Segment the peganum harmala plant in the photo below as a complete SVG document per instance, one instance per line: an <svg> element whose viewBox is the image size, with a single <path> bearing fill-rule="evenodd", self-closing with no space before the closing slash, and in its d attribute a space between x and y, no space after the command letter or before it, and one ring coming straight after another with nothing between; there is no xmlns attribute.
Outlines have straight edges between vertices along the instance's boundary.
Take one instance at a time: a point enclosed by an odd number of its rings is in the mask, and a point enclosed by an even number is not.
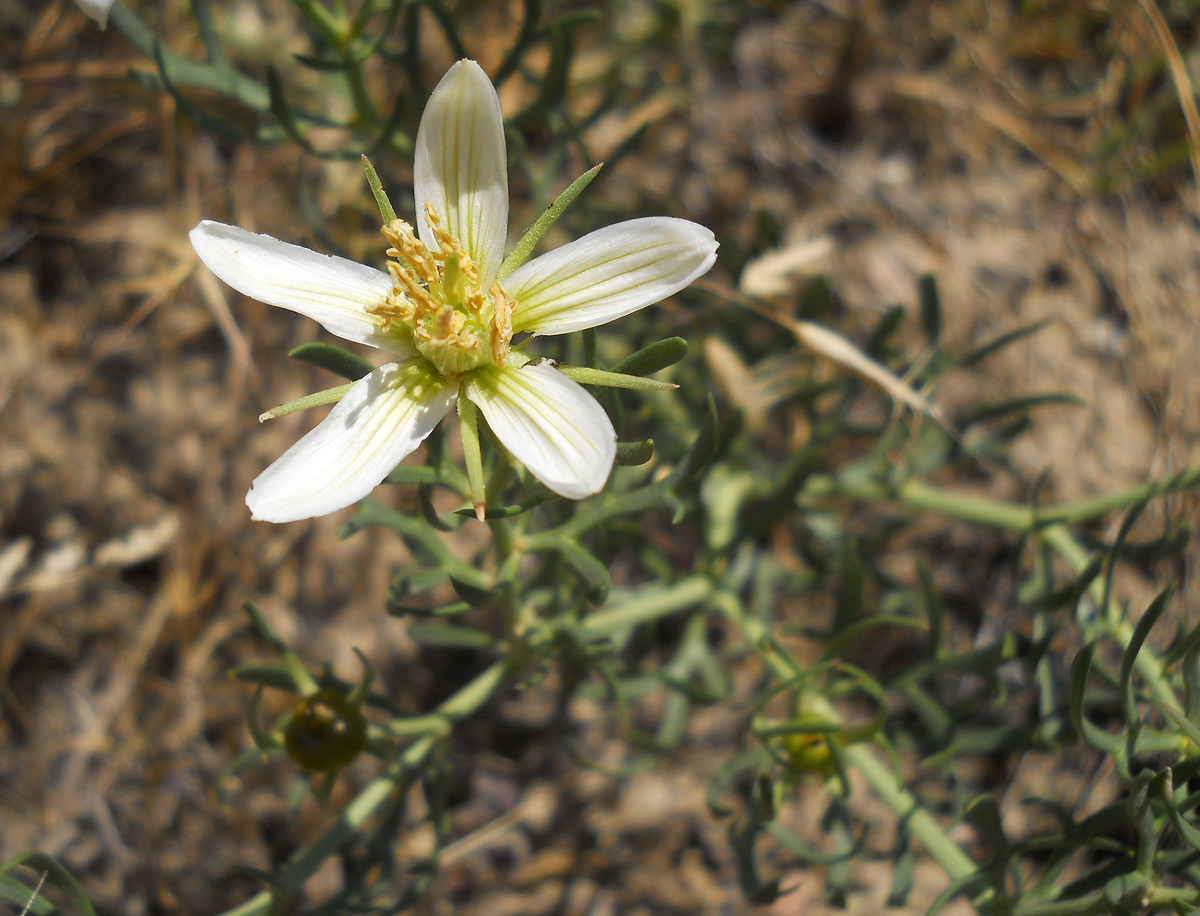
<svg viewBox="0 0 1200 916"><path fill-rule="evenodd" d="M460 62L427 102L443 137L463 137L489 118L483 137L430 148L397 128L424 82L418 38L423 8L463 58L468 56L449 9L434 3L295 4L322 50L297 63L351 102L344 148L318 151L306 130L326 123L322 104L295 105L275 71L259 84L228 62L208 2L194 5L207 60L177 58L125 7L114 3L108 18L158 65L157 86L177 96L184 114L225 131L188 92L199 87L260 114L235 140L288 140L321 155L414 154L454 167L415 189L417 229L399 223L373 167L366 170L392 248L387 274L209 222L192 235L201 258L243 293L314 317L337 335L379 346L397 359L381 368L325 342L292 354L346 376L347 384L274 409L272 415L338 402L292 473L259 478L254 514L281 523L360 503L343 534L400 537L413 559L395 574L386 609L423 645L454 648L480 659L479 672L430 710L405 711L376 686L369 663L353 684L295 655L251 605L246 611L276 658L234 673L256 689L249 716L255 747L230 769L294 764L314 774L314 795L326 801L345 766L368 754L375 773L231 915L296 910L308 879L331 858L342 862L343 885L314 912L402 911L420 900L436 878L439 855L454 840L444 782L461 724L513 690L542 690L552 669L565 697L587 694L623 713L657 694L653 728L619 715L632 747L647 758L686 745L687 716L696 706L725 705L742 715L742 736L709 787L712 816L726 821L745 899L765 905L790 889L780 875L799 866L822 867L831 900L848 901L859 861L888 862L893 906L909 900L917 857L934 859L948 879L933 911L956 897L995 915L1193 911L1200 903L1200 629L1184 625L1169 589L1143 609L1121 601L1118 584L1122 566L1175 578L1192 533L1168 512L1149 540L1139 516L1200 479L1194 470L1086 502L1047 506L1030 485L1024 502L997 502L934 484L956 470L1006 474L1005 449L1052 394L972 406L941 425L879 416L879 395L851 372L819 372L811 355L783 344L730 294L707 313L722 339L770 385L773 423L806 429L800 446L776 432L751 430L708 395L713 382L644 305L678 292L713 265L712 234L683 220L659 221L576 249L527 261L547 228L582 192L593 172L571 185L512 252L505 251L506 215L475 221L477 186L446 175L504 175L507 154L491 83L476 64ZM1005 822L1004 784L967 783L962 764L1036 754L1081 758L1088 773L1112 772L1114 799L1086 812L1053 797L1027 800L1043 817L1019 836ZM1001 622L975 620L938 586L945 562L914 527L916 519L983 530L1000 548L1009 595ZM1037 328L1019 329L961 355L942 349L936 285L922 282L927 354L915 370L897 342L902 315L887 314L863 354L930 391L949 371L973 366ZM527 21L493 79L510 77L538 41L553 49L538 102L551 120L568 88L570 17L542 24L537 4L526 4ZM364 74L380 57L406 73L405 90L386 114L370 99ZM894 816L893 836L871 837L857 803L869 791ZM788 808L817 791L825 811L815 829L797 831ZM434 849L418 861L396 856L407 835L421 825L433 827ZM831 313L828 288L817 282L797 304L806 319ZM523 354L539 335L579 330L545 361ZM257 698L268 689L292 696L284 715L264 724ZM614 329L576 317L601 285L599 319L624 318ZM505 379L525 373L544 380L505 400ZM456 405L461 455L438 423ZM20 903L28 889L4 873L0 892ZM1095 523L1122 513L1125 521L1108 543ZM644 256L663 237L669 258ZM304 80L304 93L320 99L320 80ZM367 496L382 481L396 498Z"/></svg>

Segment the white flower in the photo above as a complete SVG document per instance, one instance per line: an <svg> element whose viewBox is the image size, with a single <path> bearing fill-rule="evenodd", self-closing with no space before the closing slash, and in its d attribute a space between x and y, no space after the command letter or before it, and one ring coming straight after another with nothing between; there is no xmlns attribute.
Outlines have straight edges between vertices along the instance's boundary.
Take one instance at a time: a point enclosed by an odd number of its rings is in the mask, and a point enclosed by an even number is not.
<svg viewBox="0 0 1200 916"><path fill-rule="evenodd" d="M77 6L81 9L83 13L97 22L103 30L106 26L110 11L114 4L114 0L76 0Z"/></svg>
<svg viewBox="0 0 1200 916"><path fill-rule="evenodd" d="M532 260L498 281L507 238L508 200L506 149L499 98L482 68L465 59L449 69L429 99L417 133L414 172L417 229L398 219L382 230L391 245L386 272L216 222L202 221L189 235L198 256L219 278L249 297L308 316L339 337L381 349L392 359L353 384L327 417L254 480L246 500L255 518L281 523L325 514L359 501L417 447L457 402L460 413L478 407L497 439L539 480L558 495L578 500L602 490L614 462L617 436L604 410L586 390L547 363L533 361L511 345L513 334L554 335L597 326L667 298L710 270L718 247L710 230L679 218L642 218L607 227Z"/></svg>

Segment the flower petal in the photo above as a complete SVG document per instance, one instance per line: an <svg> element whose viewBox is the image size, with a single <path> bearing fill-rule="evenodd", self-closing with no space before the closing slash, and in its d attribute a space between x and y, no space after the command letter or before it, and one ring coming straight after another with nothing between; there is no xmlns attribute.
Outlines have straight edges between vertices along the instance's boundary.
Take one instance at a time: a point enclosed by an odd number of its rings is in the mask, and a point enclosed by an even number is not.
<svg viewBox="0 0 1200 916"><path fill-rule="evenodd" d="M205 220L192 230L189 237L198 256L215 275L237 291L261 302L293 311L315 320L332 333L344 339L371 345L402 357L411 355L411 346L396 335L382 331L380 321L364 309L383 302L393 285L387 273L340 257L327 255L223 223Z"/></svg>
<svg viewBox="0 0 1200 916"><path fill-rule="evenodd" d="M614 463L616 451L616 432L602 407L585 389L547 364L531 363L521 368L487 366L470 374L463 393L480 408L491 430L515 458L552 491L570 499L582 499L603 489Z"/></svg>
<svg viewBox="0 0 1200 916"><path fill-rule="evenodd" d="M383 365L355 383L324 420L275 461L253 483L245 499L254 518L274 522L287 522L326 514L353 504L370 493L392 470L426 438L456 400L457 384L449 384L430 371L422 359Z"/></svg>
<svg viewBox="0 0 1200 916"><path fill-rule="evenodd" d="M449 69L432 93L421 118L415 145L414 182L419 238L432 250L439 249L425 218L425 203L431 204L449 233L462 242L470 256L480 265L485 284L493 278L502 261L507 237L508 203L507 152L499 97L486 74L473 60L460 60Z"/></svg>
<svg viewBox="0 0 1200 916"><path fill-rule="evenodd" d="M94 20L100 25L101 29L105 29L111 8L114 4L114 0L76 0L77 6L88 16Z"/></svg>
<svg viewBox="0 0 1200 916"><path fill-rule="evenodd" d="M626 221L600 229L524 264L507 277L503 284L508 296L518 302L513 314L513 330L545 335L555 335L595 327L638 310L674 294L708 271L714 263L718 246L711 231L695 223L676 218L656 217Z"/></svg>

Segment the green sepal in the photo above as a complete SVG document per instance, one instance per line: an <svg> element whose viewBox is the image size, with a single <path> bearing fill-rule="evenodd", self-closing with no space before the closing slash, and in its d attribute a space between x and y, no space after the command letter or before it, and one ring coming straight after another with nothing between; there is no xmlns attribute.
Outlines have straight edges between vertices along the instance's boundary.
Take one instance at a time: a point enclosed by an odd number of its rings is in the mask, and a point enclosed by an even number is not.
<svg viewBox="0 0 1200 916"><path fill-rule="evenodd" d="M318 366L350 380L355 381L372 372L376 367L369 361L336 345L323 342L310 342L298 346L290 351L288 355L292 358Z"/></svg>
<svg viewBox="0 0 1200 916"><path fill-rule="evenodd" d="M672 390L678 388L677 384L622 373L583 367L557 365L557 370L572 380L582 384L600 387L615 388L630 390Z"/></svg>
<svg viewBox="0 0 1200 916"><path fill-rule="evenodd" d="M497 274L497 280L502 280L527 261L533 250L553 224L592 181L602 168L602 163L586 171L574 181L562 192L525 233L501 265Z"/></svg>
<svg viewBox="0 0 1200 916"><path fill-rule="evenodd" d="M386 193L375 168L366 154L362 154L362 163L366 179L380 213L384 226L388 225L397 218L397 214Z"/></svg>
<svg viewBox="0 0 1200 916"><path fill-rule="evenodd" d="M259 415L260 422L278 418L299 411L338 402L348 391L354 383L348 383L307 395L297 399L272 408Z"/></svg>

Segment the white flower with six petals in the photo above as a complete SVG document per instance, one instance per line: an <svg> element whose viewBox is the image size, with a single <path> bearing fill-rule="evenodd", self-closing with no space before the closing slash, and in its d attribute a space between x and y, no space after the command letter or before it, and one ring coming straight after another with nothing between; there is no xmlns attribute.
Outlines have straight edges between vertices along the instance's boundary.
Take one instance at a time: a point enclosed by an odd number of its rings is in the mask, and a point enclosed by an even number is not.
<svg viewBox="0 0 1200 916"><path fill-rule="evenodd" d="M361 500L428 436L456 402L460 413L478 407L496 438L544 485L561 496L579 500L602 490L614 463L617 435L602 407L585 389L553 367L510 348L513 334L554 335L595 327L667 298L709 271L718 247L710 230L679 218L645 218L614 224L531 260L499 279L507 237L508 193L506 148L499 98L484 71L473 61L461 60L447 72L428 100L417 134L414 169L417 231L400 219L383 228L389 242L387 272L212 221L202 221L189 235L198 256L219 278L248 297L310 317L341 338L379 348L392 358L353 384L328 416L255 479L246 500L255 518L280 523L326 514Z"/></svg>

